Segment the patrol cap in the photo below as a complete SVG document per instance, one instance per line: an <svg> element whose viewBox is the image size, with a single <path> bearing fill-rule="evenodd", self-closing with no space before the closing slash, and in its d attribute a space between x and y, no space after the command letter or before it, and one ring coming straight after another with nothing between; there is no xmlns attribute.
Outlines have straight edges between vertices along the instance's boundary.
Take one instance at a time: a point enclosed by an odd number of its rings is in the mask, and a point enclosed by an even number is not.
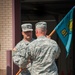
<svg viewBox="0 0 75 75"><path fill-rule="evenodd" d="M32 26L32 24L30 23L26 23L21 25L22 31L26 32L27 31L33 31Z"/></svg>
<svg viewBox="0 0 75 75"><path fill-rule="evenodd" d="M38 22L35 24L36 28L47 29L47 23L45 22Z"/></svg>

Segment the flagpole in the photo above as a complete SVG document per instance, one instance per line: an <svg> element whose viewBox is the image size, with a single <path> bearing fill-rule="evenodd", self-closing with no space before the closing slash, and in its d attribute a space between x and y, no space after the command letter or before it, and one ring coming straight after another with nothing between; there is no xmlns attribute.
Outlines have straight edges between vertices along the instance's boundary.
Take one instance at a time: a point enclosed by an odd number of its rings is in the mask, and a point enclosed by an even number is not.
<svg viewBox="0 0 75 75"><path fill-rule="evenodd" d="M18 72L17 71L16 75L20 75L18 74L23 70L20 68Z"/></svg>
<svg viewBox="0 0 75 75"><path fill-rule="evenodd" d="M51 37L55 32L55 30L54 30L47 36Z"/></svg>

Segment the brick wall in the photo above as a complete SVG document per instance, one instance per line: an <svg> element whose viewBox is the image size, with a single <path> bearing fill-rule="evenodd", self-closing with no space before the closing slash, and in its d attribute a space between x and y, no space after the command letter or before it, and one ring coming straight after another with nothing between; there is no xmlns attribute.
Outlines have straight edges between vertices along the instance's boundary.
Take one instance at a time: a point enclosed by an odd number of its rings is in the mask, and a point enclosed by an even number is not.
<svg viewBox="0 0 75 75"><path fill-rule="evenodd" d="M11 50L12 48L12 0L0 0L0 69L6 69L6 52L7 50Z"/></svg>

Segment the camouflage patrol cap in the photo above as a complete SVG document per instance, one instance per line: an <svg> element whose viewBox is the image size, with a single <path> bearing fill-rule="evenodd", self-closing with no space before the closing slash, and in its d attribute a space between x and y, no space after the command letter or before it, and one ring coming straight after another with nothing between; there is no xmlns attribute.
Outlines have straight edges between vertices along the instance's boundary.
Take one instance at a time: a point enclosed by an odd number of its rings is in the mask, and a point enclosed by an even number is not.
<svg viewBox="0 0 75 75"><path fill-rule="evenodd" d="M32 26L32 24L30 23L26 23L21 25L22 31L26 32L27 31L33 31Z"/></svg>
<svg viewBox="0 0 75 75"><path fill-rule="evenodd" d="M36 28L47 29L47 23L45 22L38 22L35 24Z"/></svg>

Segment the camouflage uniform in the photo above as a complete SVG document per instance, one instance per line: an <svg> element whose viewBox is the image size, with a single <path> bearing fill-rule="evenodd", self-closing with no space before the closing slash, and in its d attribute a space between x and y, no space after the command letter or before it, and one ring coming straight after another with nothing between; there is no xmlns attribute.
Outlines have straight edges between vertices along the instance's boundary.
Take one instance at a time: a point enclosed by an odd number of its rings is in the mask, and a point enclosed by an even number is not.
<svg viewBox="0 0 75 75"><path fill-rule="evenodd" d="M17 59L18 57L17 61L15 58L14 61L19 67L20 67L24 68L25 66L28 62L28 60L29 56L32 62L31 67L31 75L58 75L58 71L55 61L55 59L59 57L60 51L60 50L57 44L54 40L44 37L46 36L42 36L40 37L39 37L28 45L27 47L22 49L21 51L20 49L20 54L18 51L17 54Z"/></svg>
<svg viewBox="0 0 75 75"><path fill-rule="evenodd" d="M24 39L22 40L15 46L16 50L15 53L13 50L13 56L12 56L16 61L18 59L17 54L18 51L20 54L20 50L21 50L27 46L30 42L24 40ZM30 75L30 71L31 67L30 69L31 64L30 62L27 66L28 70L27 68L26 71L24 70L23 69L19 75ZM33 42L33 39L32 40ZM15 62L14 61L14 63L15 63Z"/></svg>

